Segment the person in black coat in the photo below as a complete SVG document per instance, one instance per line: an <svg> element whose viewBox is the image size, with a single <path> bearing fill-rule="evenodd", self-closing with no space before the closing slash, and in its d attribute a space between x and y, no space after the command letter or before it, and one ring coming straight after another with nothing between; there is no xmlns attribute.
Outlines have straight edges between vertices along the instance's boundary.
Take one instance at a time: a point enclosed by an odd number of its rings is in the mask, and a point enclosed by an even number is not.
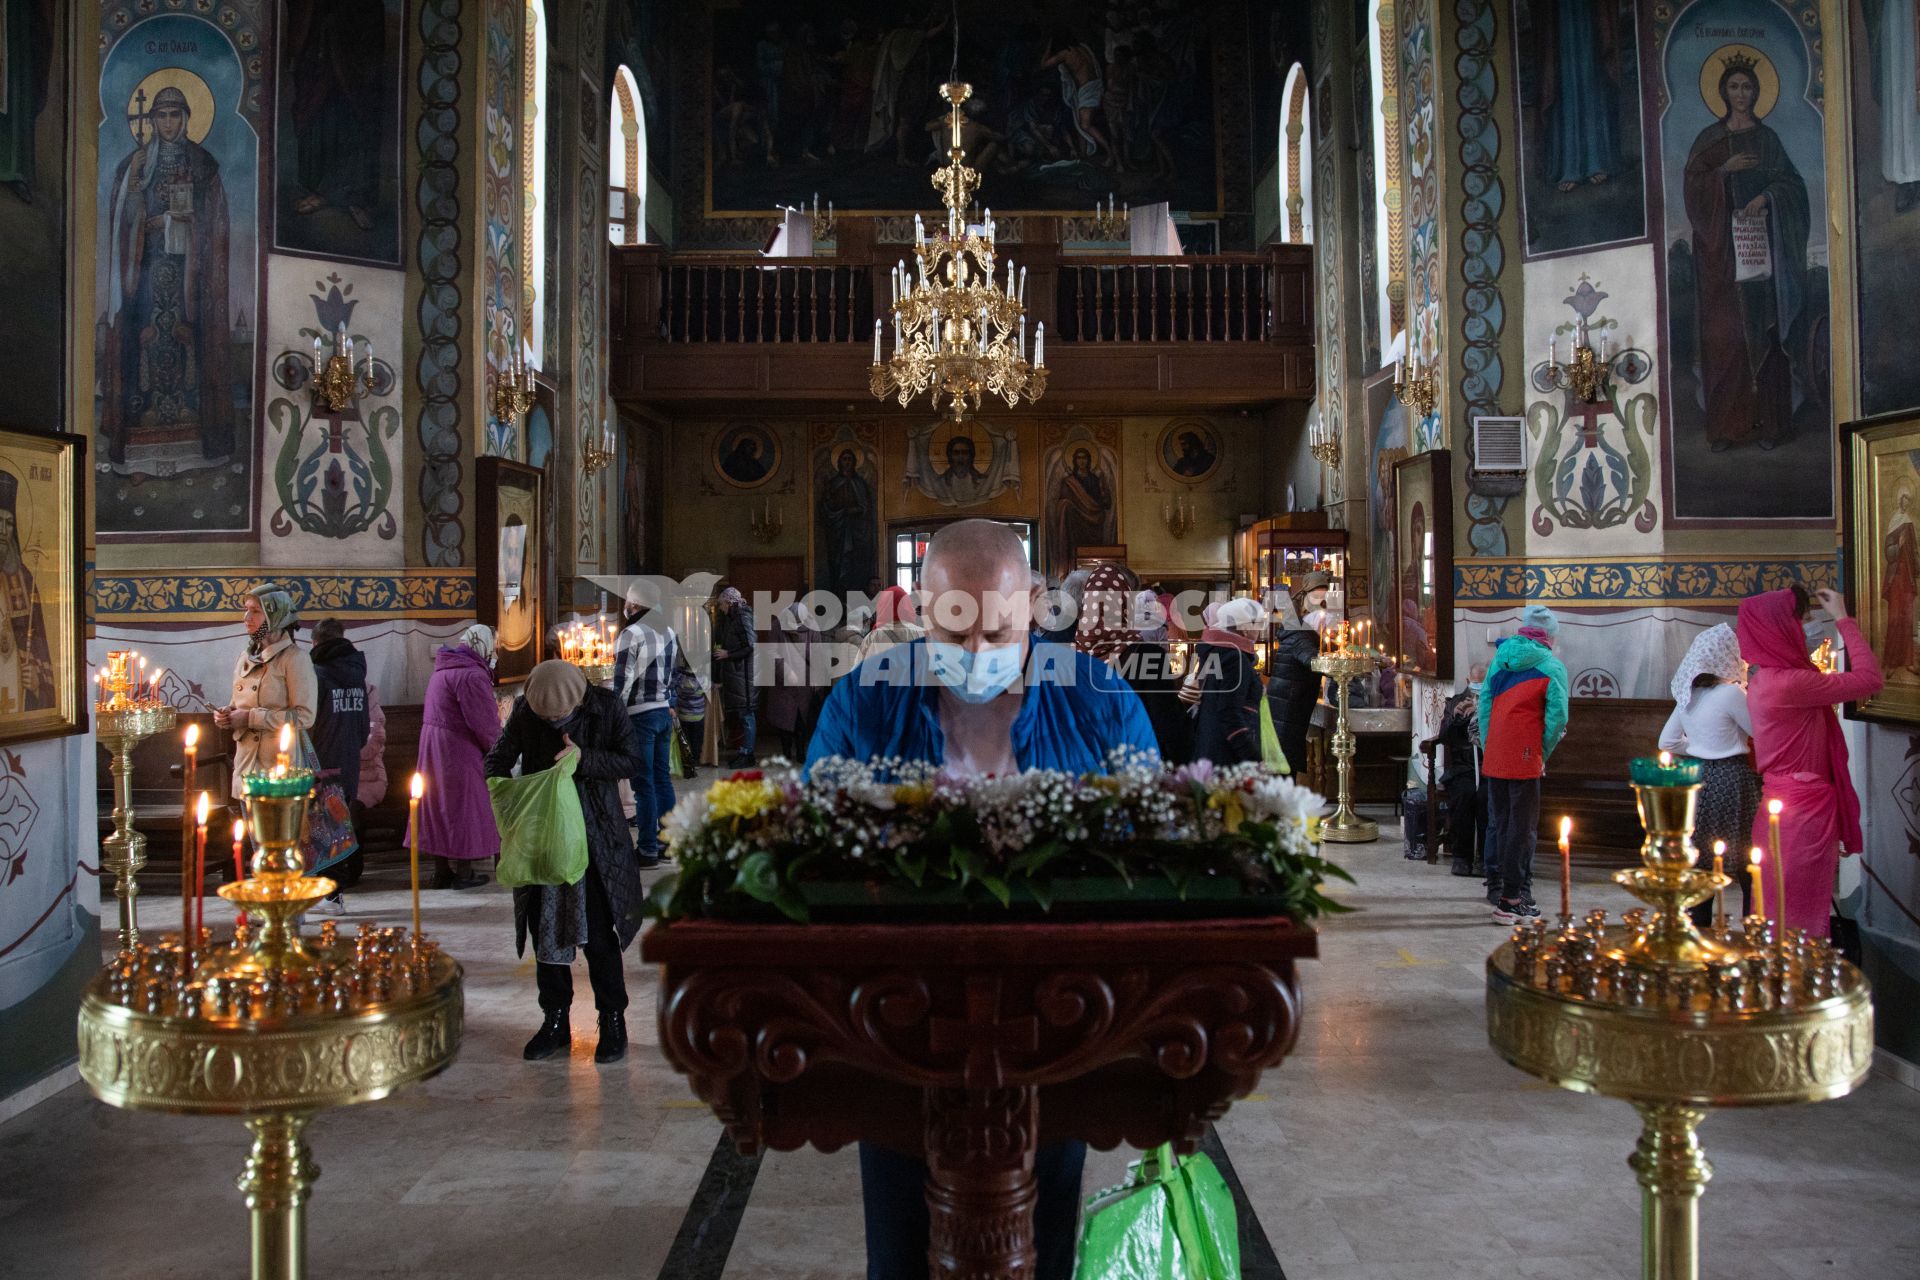
<svg viewBox="0 0 1920 1280"><path fill-rule="evenodd" d="M528 1061L547 1058L570 1049L571 964L576 947L584 952L600 1025L594 1061L606 1064L623 1057L628 1042L624 1014L628 1002L620 955L637 933L644 892L634 845L617 787L643 767L630 719L616 694L589 685L578 666L552 659L536 666L485 762L487 777L509 777L517 765L523 777L552 767L570 751L580 754L574 778L585 819L590 862L581 880L572 884L519 886L514 889L516 951L523 954L530 934L535 945L537 987L544 1021L522 1054Z"/></svg>
<svg viewBox="0 0 1920 1280"><path fill-rule="evenodd" d="M1259 722L1260 699L1264 696L1263 682L1256 669L1255 639L1265 627L1265 610L1252 599L1236 598L1220 606L1214 625L1207 627L1194 651L1196 680L1190 679L1189 686L1198 690L1192 749L1193 760L1207 760L1221 766L1261 760Z"/></svg>
<svg viewBox="0 0 1920 1280"><path fill-rule="evenodd" d="M318 621L312 631L311 659L317 679L317 702L311 736L323 780L337 782L357 811L361 758L370 730L366 682L367 658L345 638L342 624L335 618Z"/></svg>
<svg viewBox="0 0 1920 1280"><path fill-rule="evenodd" d="M1282 627L1270 649L1267 697L1277 736L1292 773L1303 780L1307 762L1307 746L1314 710L1322 695L1324 677L1310 666L1320 652L1319 633L1300 619L1322 607L1328 576L1318 572L1308 575L1306 587L1297 600L1282 600Z"/></svg>
<svg viewBox="0 0 1920 1280"><path fill-rule="evenodd" d="M755 689L753 678L754 656L756 642L754 617L742 594L733 586L721 590L717 597L712 654L715 678L726 722L739 727L738 743L728 765L733 768L752 767L756 743Z"/></svg>

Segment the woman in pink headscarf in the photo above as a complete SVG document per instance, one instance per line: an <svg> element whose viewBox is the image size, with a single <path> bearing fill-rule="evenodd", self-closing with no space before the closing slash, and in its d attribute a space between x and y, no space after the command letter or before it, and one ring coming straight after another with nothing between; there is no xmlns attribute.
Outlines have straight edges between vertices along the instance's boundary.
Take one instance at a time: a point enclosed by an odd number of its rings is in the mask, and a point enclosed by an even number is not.
<svg viewBox="0 0 1920 1280"><path fill-rule="evenodd" d="M1885 683L1877 660L1838 592L1823 588L1813 597L1835 620L1853 671L1824 675L1809 656L1803 626L1812 602L1804 588L1796 586L1743 599L1737 621L1741 657L1753 668L1748 695L1756 757L1766 800L1782 800L1781 849L1786 889L1784 905L1772 902L1779 869L1768 863L1762 886L1772 916L1790 926L1824 939L1829 931L1831 894L1840 855L1861 850L1860 806L1849 775L1848 753L1834 705L1878 694ZM1770 849L1764 804L1753 827L1753 844Z"/></svg>

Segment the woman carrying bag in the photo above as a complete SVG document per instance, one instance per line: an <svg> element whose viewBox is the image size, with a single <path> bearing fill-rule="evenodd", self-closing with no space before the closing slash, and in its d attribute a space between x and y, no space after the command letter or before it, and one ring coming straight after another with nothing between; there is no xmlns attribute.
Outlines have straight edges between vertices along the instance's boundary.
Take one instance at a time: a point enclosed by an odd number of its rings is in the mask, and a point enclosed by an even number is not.
<svg viewBox="0 0 1920 1280"><path fill-rule="evenodd" d="M567 1053L571 1044L572 963L576 949L584 951L600 1026L594 1061L607 1064L623 1057L628 1043L624 1014L628 1001L620 956L638 932L643 889L636 851L617 788L643 767L630 720L616 693L590 686L578 666L550 659L535 667L484 763L488 778L508 778L518 767L522 779L549 769L575 754L573 779L584 816L588 861L582 877L568 884L521 884L514 888L516 951L523 955L530 934L535 948L537 989L544 1022L522 1052L527 1061ZM509 847L503 849L500 873L504 883L512 879Z"/></svg>

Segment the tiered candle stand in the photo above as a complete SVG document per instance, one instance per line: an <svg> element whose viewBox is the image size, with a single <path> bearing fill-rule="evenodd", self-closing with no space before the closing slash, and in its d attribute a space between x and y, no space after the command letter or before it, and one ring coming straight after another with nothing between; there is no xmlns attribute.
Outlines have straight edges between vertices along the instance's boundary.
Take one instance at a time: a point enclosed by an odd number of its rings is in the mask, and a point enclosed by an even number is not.
<svg viewBox="0 0 1920 1280"><path fill-rule="evenodd" d="M1375 841L1379 836L1378 823L1357 814L1352 805L1352 771L1358 743L1350 725L1350 685L1352 681L1372 676L1379 668L1380 657L1374 650L1345 648L1313 658L1311 668L1335 682L1337 718L1331 748L1336 764L1337 781L1336 812L1321 824L1320 835L1323 840L1338 843L1363 843Z"/></svg>
<svg viewBox="0 0 1920 1280"><path fill-rule="evenodd" d="M229 943L213 942L208 929L127 946L88 987L79 1013L79 1072L96 1094L112 1105L130 1109L242 1117L254 1139L239 1185L252 1217L252 1274L255 1280L301 1280L305 1275L304 1203L319 1171L302 1136L309 1121L322 1108L371 1101L437 1073L451 1063L461 1039L463 1003L460 965L420 933L362 923L356 937L342 940L329 920L314 940L301 936L301 915L335 888L332 880L305 875L300 839L313 782L310 771L279 769L246 778L246 804L257 850L250 877L218 891L248 914Z"/></svg>
<svg viewBox="0 0 1920 1280"><path fill-rule="evenodd" d="M1521 923L1487 961L1487 1029L1494 1048L1513 1065L1563 1088L1628 1100L1643 1117L1643 1133L1630 1162L1643 1189L1643 1277L1647 1280L1698 1280L1698 1202L1712 1173L1694 1134L1709 1108L1810 1102L1842 1096L1866 1080L1872 1058L1872 1010L1867 980L1824 941L1751 915L1736 933L1724 921L1702 935L1685 910L1723 890L1730 878L1698 868L1692 836L1699 783L1697 761L1660 769L1651 761L1635 761L1635 790L1645 834L1641 867L1616 873L1615 880L1647 905L1612 925L1600 909L1578 922L1566 914L1553 931L1541 920Z"/></svg>
<svg viewBox="0 0 1920 1280"><path fill-rule="evenodd" d="M119 901L118 942L123 951L139 944L136 875L145 866L145 837L135 829L132 793L132 751L142 740L170 731L176 722L176 710L158 695L158 672L151 683L133 669L134 653L123 650L109 653L99 677L99 688L94 710L95 737L110 752L110 769L114 782L114 832L103 842L102 865L114 875L114 892Z"/></svg>

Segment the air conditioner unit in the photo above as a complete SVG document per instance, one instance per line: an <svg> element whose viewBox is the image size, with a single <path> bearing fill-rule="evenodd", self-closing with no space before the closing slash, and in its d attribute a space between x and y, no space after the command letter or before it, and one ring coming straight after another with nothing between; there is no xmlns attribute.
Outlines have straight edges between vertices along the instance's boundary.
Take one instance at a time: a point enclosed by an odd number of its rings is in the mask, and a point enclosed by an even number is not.
<svg viewBox="0 0 1920 1280"><path fill-rule="evenodd" d="M1524 477L1527 469L1527 446L1524 419L1520 417L1492 416L1476 416L1473 420L1473 456L1471 470L1474 475Z"/></svg>

